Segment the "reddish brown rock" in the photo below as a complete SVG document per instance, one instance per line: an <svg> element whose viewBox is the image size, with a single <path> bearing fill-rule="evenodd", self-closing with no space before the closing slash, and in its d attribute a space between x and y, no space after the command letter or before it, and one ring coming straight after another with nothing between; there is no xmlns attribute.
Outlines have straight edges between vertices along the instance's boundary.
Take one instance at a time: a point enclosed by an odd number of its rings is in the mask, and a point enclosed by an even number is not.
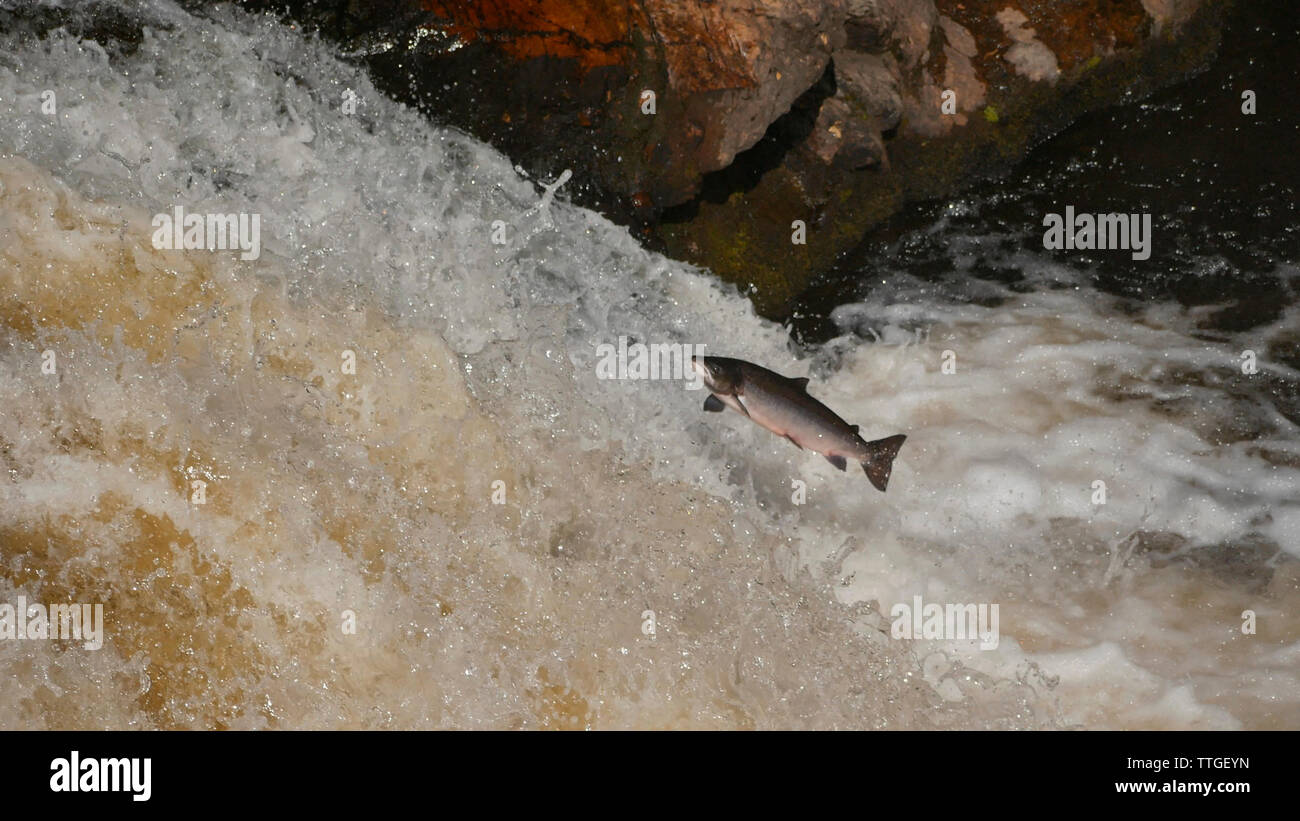
<svg viewBox="0 0 1300 821"><path fill-rule="evenodd" d="M327 21L326 31L347 40L370 63L389 92L422 104L432 115L481 135L545 176L568 166L610 209L649 200L652 211L687 200L696 193L703 175L723 168L762 138L768 127L825 73L836 37L842 37L843 18L839 0L463 0L385 1L396 11L368 16L345 2L291 2L294 14ZM248 0L247 6L273 5L263 0ZM652 114L645 94L654 93Z"/></svg>
<svg viewBox="0 0 1300 821"><path fill-rule="evenodd" d="M707 266L751 292L761 311L779 315L812 275L828 267L869 229L908 200L947 194L975 178L1005 170L1035 143L1090 110L1119 102L1126 94L1147 92L1206 64L1217 37L1218 0L845 0L845 39L831 53L835 91L823 102L812 130L774 167L762 166L756 180L729 170L730 179L747 181L729 192L715 191L656 230L671 252ZM859 165L845 162L845 104L880 143L879 161ZM809 225L807 245L792 247L788 241L790 223L797 218ZM751 161L743 154L736 165Z"/></svg>
<svg viewBox="0 0 1300 821"><path fill-rule="evenodd" d="M421 6L443 25L443 33L464 44L479 42L490 43L518 61L544 57L575 60L583 72L597 67L627 63L630 59L631 30L638 24L645 25L635 6L619 0L569 0L565 3L499 0L474 3L440 0L425 0Z"/></svg>

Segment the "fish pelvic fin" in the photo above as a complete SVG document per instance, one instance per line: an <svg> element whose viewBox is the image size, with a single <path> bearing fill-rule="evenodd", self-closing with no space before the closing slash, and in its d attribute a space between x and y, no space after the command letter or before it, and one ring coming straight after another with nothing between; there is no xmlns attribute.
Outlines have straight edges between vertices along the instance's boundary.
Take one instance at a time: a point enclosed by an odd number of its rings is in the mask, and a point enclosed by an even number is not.
<svg viewBox="0 0 1300 821"><path fill-rule="evenodd" d="M891 475L893 462L906 438L905 435L900 434L866 443L868 450L868 457L862 463L865 472L872 485L882 492L885 492Z"/></svg>

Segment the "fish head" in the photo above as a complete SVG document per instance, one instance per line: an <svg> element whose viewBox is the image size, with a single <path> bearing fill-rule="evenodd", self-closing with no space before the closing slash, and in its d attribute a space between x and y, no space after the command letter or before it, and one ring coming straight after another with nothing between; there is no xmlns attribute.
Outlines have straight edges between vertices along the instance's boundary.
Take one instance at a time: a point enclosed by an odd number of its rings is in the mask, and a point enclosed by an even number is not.
<svg viewBox="0 0 1300 821"><path fill-rule="evenodd" d="M708 390L716 395L729 396L739 394L743 379L743 375L739 367L726 358L693 356L691 360L692 368L699 376Z"/></svg>

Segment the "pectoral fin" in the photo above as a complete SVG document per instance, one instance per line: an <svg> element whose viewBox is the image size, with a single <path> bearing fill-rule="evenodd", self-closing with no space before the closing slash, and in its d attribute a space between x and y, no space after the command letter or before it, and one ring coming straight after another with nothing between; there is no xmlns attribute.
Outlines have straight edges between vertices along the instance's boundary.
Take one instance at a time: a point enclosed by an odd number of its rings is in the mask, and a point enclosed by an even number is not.
<svg viewBox="0 0 1300 821"><path fill-rule="evenodd" d="M710 394L706 399L703 406L703 410L707 412L721 412L726 408L725 403L720 400L716 395Z"/></svg>

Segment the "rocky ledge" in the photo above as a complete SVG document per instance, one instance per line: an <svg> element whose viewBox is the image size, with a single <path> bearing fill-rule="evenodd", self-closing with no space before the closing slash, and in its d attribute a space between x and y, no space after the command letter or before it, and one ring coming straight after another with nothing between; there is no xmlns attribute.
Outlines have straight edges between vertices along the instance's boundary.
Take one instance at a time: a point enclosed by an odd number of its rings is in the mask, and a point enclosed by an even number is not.
<svg viewBox="0 0 1300 821"><path fill-rule="evenodd" d="M1206 64L1216 48L1225 0L469 0L243 0L244 7L282 12L340 42L345 52L365 63L384 91L495 145L541 178L555 178L566 167L575 173L567 188L575 200L636 228L667 253L707 267L750 292L760 312L779 315L804 286L908 200L945 195L981 176L1002 172L1042 139L1084 113L1174 82Z"/></svg>

